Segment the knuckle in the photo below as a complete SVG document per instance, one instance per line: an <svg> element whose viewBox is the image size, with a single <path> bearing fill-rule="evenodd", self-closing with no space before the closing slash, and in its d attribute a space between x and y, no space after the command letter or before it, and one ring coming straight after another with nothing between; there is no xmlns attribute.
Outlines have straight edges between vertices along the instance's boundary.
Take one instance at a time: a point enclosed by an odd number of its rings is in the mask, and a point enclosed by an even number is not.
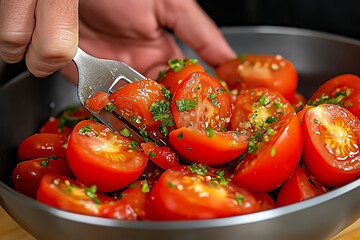
<svg viewBox="0 0 360 240"><path fill-rule="evenodd" d="M31 34L22 32L1 32L0 37L0 55L3 60L10 63L14 63L19 61L23 58L31 36Z"/></svg>

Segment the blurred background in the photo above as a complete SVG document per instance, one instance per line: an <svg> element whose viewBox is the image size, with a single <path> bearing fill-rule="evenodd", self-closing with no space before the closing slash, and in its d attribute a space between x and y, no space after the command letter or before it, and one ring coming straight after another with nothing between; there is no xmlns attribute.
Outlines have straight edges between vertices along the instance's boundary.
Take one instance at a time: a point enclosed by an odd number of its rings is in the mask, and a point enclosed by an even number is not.
<svg viewBox="0 0 360 240"><path fill-rule="evenodd" d="M360 0L265 0L198 0L198 2L219 27L226 26L246 26L263 25L284 26L311 29L345 36L360 40ZM17 75L26 68L23 62L10 65L6 64L2 64L0 58L0 85Z"/></svg>

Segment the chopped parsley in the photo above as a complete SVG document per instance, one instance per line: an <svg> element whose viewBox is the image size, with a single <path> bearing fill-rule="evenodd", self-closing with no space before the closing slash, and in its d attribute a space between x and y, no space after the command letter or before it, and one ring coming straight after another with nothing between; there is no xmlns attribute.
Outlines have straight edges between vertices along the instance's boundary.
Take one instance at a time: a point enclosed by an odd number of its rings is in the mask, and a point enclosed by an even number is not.
<svg viewBox="0 0 360 240"><path fill-rule="evenodd" d="M43 160L40 162L40 166L47 167L49 164L49 160Z"/></svg>
<svg viewBox="0 0 360 240"><path fill-rule="evenodd" d="M333 97L332 97L329 95L324 93L319 97L312 101L308 100L308 105L317 106L323 104L335 104L344 107L344 98L348 97L350 95L350 91L347 87L345 90L342 90L338 89L335 93Z"/></svg>
<svg viewBox="0 0 360 240"><path fill-rule="evenodd" d="M149 152L149 157L152 158L156 158L156 154L152 151Z"/></svg>
<svg viewBox="0 0 360 240"><path fill-rule="evenodd" d="M106 104L104 108L107 112L111 112L115 110L115 105L112 103L110 101L107 105Z"/></svg>
<svg viewBox="0 0 360 240"><path fill-rule="evenodd" d="M276 148L274 147L272 147L270 151L270 156L273 157L275 156L276 152Z"/></svg>
<svg viewBox="0 0 360 240"><path fill-rule="evenodd" d="M197 105L198 104L189 99L177 99L179 100L175 100L175 103L178 111L181 112L187 111L192 109L196 107Z"/></svg>
<svg viewBox="0 0 360 240"><path fill-rule="evenodd" d="M207 96L210 98L213 105L216 106L220 103L219 102L217 98L217 94L215 93L211 93Z"/></svg>
<svg viewBox="0 0 360 240"><path fill-rule="evenodd" d="M97 197L96 193L97 189L96 185L93 185L89 187L84 189L85 194L93 200L95 204L99 204L101 203L99 199Z"/></svg>
<svg viewBox="0 0 360 240"><path fill-rule="evenodd" d="M210 127L206 127L205 130L207 132L208 136L208 138L212 138L214 135L214 130Z"/></svg>
<svg viewBox="0 0 360 240"><path fill-rule="evenodd" d="M195 173L201 176L205 176L207 171L210 170L204 165L200 165L200 164L198 165L194 163L195 164L193 164L189 166L188 167L189 170L193 173Z"/></svg>
<svg viewBox="0 0 360 240"><path fill-rule="evenodd" d="M229 181L229 180L225 178L225 174L226 174L225 170L218 170L216 173L216 179L221 185L226 186L228 185Z"/></svg>
<svg viewBox="0 0 360 240"><path fill-rule="evenodd" d="M91 132L91 128L89 124L86 124L86 125L82 127L79 129L79 133L85 135L90 132Z"/></svg>
<svg viewBox="0 0 360 240"><path fill-rule="evenodd" d="M245 197L241 194L236 194L235 199L237 203L241 205L242 203L243 205L244 198Z"/></svg>
<svg viewBox="0 0 360 240"><path fill-rule="evenodd" d="M184 139L183 138L183 132L182 132L178 134L177 138L180 140Z"/></svg>
<svg viewBox="0 0 360 240"><path fill-rule="evenodd" d="M270 101L266 96L265 94L260 95L262 96L256 101L259 102L264 106L268 105L270 102Z"/></svg>
<svg viewBox="0 0 360 240"><path fill-rule="evenodd" d="M148 182L144 182L143 184L142 182L141 188L142 192L146 193L150 192L150 188Z"/></svg>
<svg viewBox="0 0 360 240"><path fill-rule="evenodd" d="M174 126L175 124L173 120L172 113L171 115L170 102L168 101L161 100L159 101L154 101L151 105L149 110L152 114L155 121L161 121L161 125L159 129L160 132L164 134L166 137L169 133L167 127L170 126Z"/></svg>
<svg viewBox="0 0 360 240"><path fill-rule="evenodd" d="M131 136L131 135L130 131L126 128L125 128L121 130L120 133L122 135L125 137L127 137L127 138Z"/></svg>

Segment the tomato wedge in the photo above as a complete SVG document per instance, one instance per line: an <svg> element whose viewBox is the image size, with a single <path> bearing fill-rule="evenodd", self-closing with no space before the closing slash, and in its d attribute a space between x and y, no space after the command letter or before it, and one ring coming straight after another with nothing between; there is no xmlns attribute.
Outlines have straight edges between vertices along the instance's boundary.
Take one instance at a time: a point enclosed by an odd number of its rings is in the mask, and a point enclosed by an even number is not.
<svg viewBox="0 0 360 240"><path fill-rule="evenodd" d="M192 127L184 127L170 132L169 139L170 137L170 142L174 150L185 159L191 162L205 164L212 166L222 165L231 161L242 154L247 148L249 136L248 134L235 131L219 132L213 131L209 132Z"/></svg>
<svg viewBox="0 0 360 240"><path fill-rule="evenodd" d="M254 212L260 210L260 206L255 198L251 193L244 189L236 186L224 178L221 173L216 174L208 170L204 165L194 165L188 166L182 166L166 170L161 176L156 184L152 189L150 193L149 202L146 207L149 217L153 220L179 220L202 219L207 219L232 216Z"/></svg>
<svg viewBox="0 0 360 240"><path fill-rule="evenodd" d="M322 104L335 104L344 107L354 114L358 118L360 118L360 79L357 75L351 74L342 74L328 80L319 87L314 93L311 97L308 104L316 106Z"/></svg>
<svg viewBox="0 0 360 240"><path fill-rule="evenodd" d="M70 137L67 149L67 153L69 165L79 181L87 185L96 185L99 191L107 192L116 190L125 187L139 177L145 168L147 163L147 156L135 146L132 143L129 139L111 130L104 125L90 120L84 120L76 125Z"/></svg>
<svg viewBox="0 0 360 240"><path fill-rule="evenodd" d="M47 205L60 209L71 212L95 216L102 216L103 214L102 209L105 204L113 201L112 197L109 197L104 194L98 193L95 186L86 187L86 186L78 182L66 177L56 174L47 173L41 180L39 188L37 192L37 200Z"/></svg>
<svg viewBox="0 0 360 240"><path fill-rule="evenodd" d="M141 146L144 152L148 157L153 162L160 167L165 170L173 167L180 166L176 153L173 152L170 148L166 147L162 147L155 144L151 142L145 142L147 143L142 143Z"/></svg>
<svg viewBox="0 0 360 240"><path fill-rule="evenodd" d="M202 130L206 128L211 128L217 131L224 131L229 123L231 114L231 107L230 96L228 92L219 81L209 74L204 72L195 72L190 75L184 80L182 81L173 97L171 105L171 111L173 115L174 121L177 128L188 127L194 127Z"/></svg>
<svg viewBox="0 0 360 240"><path fill-rule="evenodd" d="M247 91L238 97L234 103L233 115L231 119L231 128L247 131L251 133L247 151L236 167L233 178L233 182L239 185L244 186L253 192L268 192L278 187L287 179L297 166L300 158L302 147L302 135L300 123L290 103L278 92L274 90L266 88L258 88Z"/></svg>
<svg viewBox="0 0 360 240"><path fill-rule="evenodd" d="M333 104L323 104L307 111L304 116L302 124L302 129L304 137L304 145L302 157L307 168L312 175L321 183L327 186L340 186L356 179L360 176L360 120L344 108Z"/></svg>
<svg viewBox="0 0 360 240"><path fill-rule="evenodd" d="M278 207L287 205L295 203L318 196L328 191L328 189L320 184L307 170L300 166L298 166L295 170L293 174L287 179L281 187L276 200L276 206Z"/></svg>
<svg viewBox="0 0 360 240"><path fill-rule="evenodd" d="M240 92L244 90L260 87L267 87L276 90L282 94L286 99L290 100L295 95L298 82L298 74L293 64L288 60L279 55L266 55L244 54L236 58L222 64L216 71L216 75L221 79L227 82L230 89L238 88Z"/></svg>
<svg viewBox="0 0 360 240"><path fill-rule="evenodd" d="M197 59L172 59L168 61L169 69L161 74L158 80L158 82L162 84L173 94L174 94L176 89L183 80L192 73L195 72L202 72L206 71L204 69L198 61Z"/></svg>

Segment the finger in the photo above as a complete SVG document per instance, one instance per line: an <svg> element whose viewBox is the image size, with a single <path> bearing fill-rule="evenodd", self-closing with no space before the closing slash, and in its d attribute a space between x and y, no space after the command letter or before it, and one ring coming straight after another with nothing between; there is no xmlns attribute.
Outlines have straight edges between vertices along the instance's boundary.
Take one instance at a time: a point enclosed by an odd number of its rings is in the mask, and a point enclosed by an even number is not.
<svg viewBox="0 0 360 240"><path fill-rule="evenodd" d="M35 13L36 19L36 25L34 31L26 56L26 62L29 69L34 75L41 77L48 75L58 70L71 61L77 51L78 39L78 0L38 0Z"/></svg>
<svg viewBox="0 0 360 240"><path fill-rule="evenodd" d="M194 0L185 0L181 1L175 0L164 0L162 1L157 1L157 13L161 24L171 29L183 42L187 44L208 64L213 67L215 67L228 60L237 56L230 47L218 28L215 24Z"/></svg>
<svg viewBox="0 0 360 240"><path fill-rule="evenodd" d="M22 60L31 38L35 23L34 13L35 11L36 0L1 0L0 3L0 57L5 61L9 63L14 63Z"/></svg>

